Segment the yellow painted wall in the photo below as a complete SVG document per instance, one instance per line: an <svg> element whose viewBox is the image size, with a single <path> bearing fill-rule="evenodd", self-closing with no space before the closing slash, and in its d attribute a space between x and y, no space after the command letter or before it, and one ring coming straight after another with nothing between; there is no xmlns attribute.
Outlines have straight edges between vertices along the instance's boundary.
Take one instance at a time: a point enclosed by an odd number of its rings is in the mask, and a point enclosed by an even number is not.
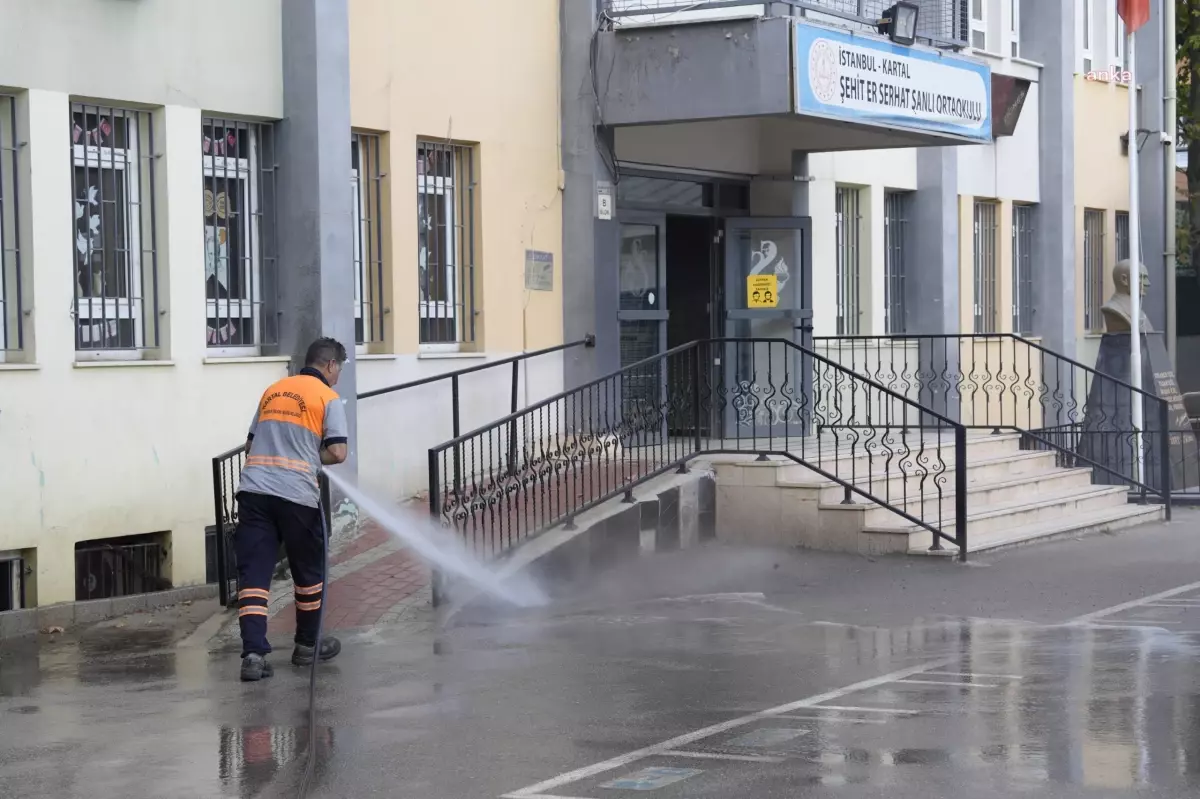
<svg viewBox="0 0 1200 799"><path fill-rule="evenodd" d="M1085 330L1084 252L1083 241L1085 209L1104 210L1104 297L1108 298L1113 289L1111 270L1116 260L1116 210L1127 210L1129 201L1128 160L1123 154L1120 137L1128 131L1128 89L1122 84L1087 80L1081 75L1075 75L1075 176L1076 304L1077 330L1080 338L1079 357L1084 364L1093 365L1099 338Z"/></svg>
<svg viewBox="0 0 1200 799"><path fill-rule="evenodd" d="M352 124L359 129L386 132L390 157L393 290L396 352L417 351L417 309L416 144L419 137L477 144L479 238L475 255L482 285L481 335L486 350L510 352L559 344L562 333L561 277L562 241L559 142L559 104L558 3L554 0L523 0L520 14L498 14L491 0L466 0L452 3L400 2L393 0L350 0ZM525 292L523 282L525 249L547 250L555 255L554 292Z"/></svg>

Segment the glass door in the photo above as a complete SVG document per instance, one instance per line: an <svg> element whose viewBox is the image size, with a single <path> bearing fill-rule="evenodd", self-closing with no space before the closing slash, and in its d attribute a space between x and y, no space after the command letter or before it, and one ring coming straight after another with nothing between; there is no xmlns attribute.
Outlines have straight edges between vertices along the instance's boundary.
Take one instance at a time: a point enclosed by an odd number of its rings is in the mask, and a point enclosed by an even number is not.
<svg viewBox="0 0 1200 799"><path fill-rule="evenodd" d="M724 309L726 338L746 340L724 344L718 363L725 395L724 434L725 438L756 438L760 447L764 439L796 438L807 434L811 407L812 361L799 347L812 351L811 276L811 219L806 217L727 218L725 229L725 276Z"/></svg>
<svg viewBox="0 0 1200 799"><path fill-rule="evenodd" d="M665 214L636 211L625 211L618 214L620 237L618 273L619 297L618 305L620 365L623 369L663 353L666 347L668 311L665 290ZM622 380L621 391L622 418L632 432L624 442L626 446L647 446L659 443L666 434L665 406L665 365L661 359L628 371Z"/></svg>

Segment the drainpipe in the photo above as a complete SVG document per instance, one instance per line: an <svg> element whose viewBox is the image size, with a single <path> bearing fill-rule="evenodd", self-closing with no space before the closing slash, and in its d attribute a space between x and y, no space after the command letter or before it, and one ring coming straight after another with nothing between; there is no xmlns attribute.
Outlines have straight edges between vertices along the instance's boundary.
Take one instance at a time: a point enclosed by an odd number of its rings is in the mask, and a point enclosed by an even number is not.
<svg viewBox="0 0 1200 799"><path fill-rule="evenodd" d="M1164 269L1167 329L1166 336L1169 358L1177 369L1177 356L1176 259L1176 177L1177 103L1176 20L1176 2L1163 2L1161 6L1163 10L1163 68L1164 96L1163 100L1164 172Z"/></svg>

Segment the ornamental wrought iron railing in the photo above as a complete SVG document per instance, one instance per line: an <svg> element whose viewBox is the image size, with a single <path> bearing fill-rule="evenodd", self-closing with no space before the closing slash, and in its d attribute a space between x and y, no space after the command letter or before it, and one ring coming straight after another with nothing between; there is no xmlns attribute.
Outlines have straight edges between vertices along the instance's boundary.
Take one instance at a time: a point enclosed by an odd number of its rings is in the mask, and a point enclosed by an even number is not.
<svg viewBox="0 0 1200 799"><path fill-rule="evenodd" d="M1169 401L1013 334L943 334L814 338L814 348L842 366L963 424L968 429L1021 432L1023 449L1055 451L1060 467L1091 467L1095 484L1127 485L1142 502L1152 496L1165 503L1169 519L1172 495L1200 482L1195 438L1185 413L1173 413ZM1133 427L1132 410L1134 402L1142 402L1144 422L1140 431Z"/></svg>
<svg viewBox="0 0 1200 799"><path fill-rule="evenodd" d="M672 470L686 471L689 461L706 454L753 454L790 460L842 486L846 503L858 498L881 505L932 533L934 550L950 543L966 554L966 428L943 414L921 407L915 400L790 341L775 339L706 339L678 347L542 401L429 450L430 514L441 524L456 530L471 550L483 557L498 557L530 537L560 524L570 527L581 513L621 494L630 502L638 485Z"/></svg>

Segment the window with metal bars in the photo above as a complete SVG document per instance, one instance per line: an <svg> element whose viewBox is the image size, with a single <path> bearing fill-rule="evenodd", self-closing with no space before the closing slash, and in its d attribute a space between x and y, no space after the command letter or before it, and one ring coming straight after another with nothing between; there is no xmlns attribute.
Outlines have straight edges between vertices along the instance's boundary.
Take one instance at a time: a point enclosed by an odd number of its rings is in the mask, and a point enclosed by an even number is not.
<svg viewBox="0 0 1200 799"><path fill-rule="evenodd" d="M16 97L0 95L0 363L5 362L6 352L24 350L24 295L27 289L24 283L20 247L19 166L17 137L18 123Z"/></svg>
<svg viewBox="0 0 1200 799"><path fill-rule="evenodd" d="M997 262L998 204L991 201L976 201L974 205L974 332L986 334L998 332L997 295Z"/></svg>
<svg viewBox="0 0 1200 799"><path fill-rule="evenodd" d="M477 187L473 146L444 142L420 141L417 152L417 182L419 311L420 343L425 346L450 347L474 343L476 337L475 322L477 313L475 264L476 244L475 210Z"/></svg>
<svg viewBox="0 0 1200 799"><path fill-rule="evenodd" d="M25 572L24 559L17 553L0 553L0 612L22 609L25 605Z"/></svg>
<svg viewBox="0 0 1200 799"><path fill-rule="evenodd" d="M382 342L384 338L385 307L381 213L383 195L381 161L381 139L380 135L355 132L352 137L351 156L351 181L354 212L353 258L355 269L355 288L354 303L356 344L363 346Z"/></svg>
<svg viewBox="0 0 1200 799"><path fill-rule="evenodd" d="M75 546L76 601L127 596L171 589L172 583L164 574L167 533L158 533L79 542Z"/></svg>
<svg viewBox="0 0 1200 799"><path fill-rule="evenodd" d="M1115 214L1116 260L1125 260L1130 258L1130 224L1129 213L1125 211L1117 211Z"/></svg>
<svg viewBox="0 0 1200 799"><path fill-rule="evenodd" d="M209 350L232 355L261 352L261 345L277 343L277 330L274 311L277 276L274 124L205 117L202 123L201 150L203 173L203 222L205 238L206 336Z"/></svg>
<svg viewBox="0 0 1200 799"><path fill-rule="evenodd" d="M885 193L885 258L884 299L885 333L889 335L906 333L905 286L908 249L908 224L911 192L893 192Z"/></svg>
<svg viewBox="0 0 1200 799"><path fill-rule="evenodd" d="M837 335L858 335L861 329L860 276L860 189L839 186L836 191L837 289Z"/></svg>
<svg viewBox="0 0 1200 799"><path fill-rule="evenodd" d="M70 154L72 166L72 188L75 298L74 307L77 358L138 359L142 352L160 346L155 194L156 186L152 112L77 103L70 107Z"/></svg>
<svg viewBox="0 0 1200 799"><path fill-rule="evenodd" d="M1017 204L1013 207L1012 242L1012 317L1013 331L1020 335L1028 335L1033 333L1033 259L1035 206Z"/></svg>
<svg viewBox="0 0 1200 799"><path fill-rule="evenodd" d="M1101 310L1103 304L1105 215L1104 211L1095 209L1085 209L1084 216L1083 253L1084 321L1087 332L1098 332L1103 330L1103 320Z"/></svg>

